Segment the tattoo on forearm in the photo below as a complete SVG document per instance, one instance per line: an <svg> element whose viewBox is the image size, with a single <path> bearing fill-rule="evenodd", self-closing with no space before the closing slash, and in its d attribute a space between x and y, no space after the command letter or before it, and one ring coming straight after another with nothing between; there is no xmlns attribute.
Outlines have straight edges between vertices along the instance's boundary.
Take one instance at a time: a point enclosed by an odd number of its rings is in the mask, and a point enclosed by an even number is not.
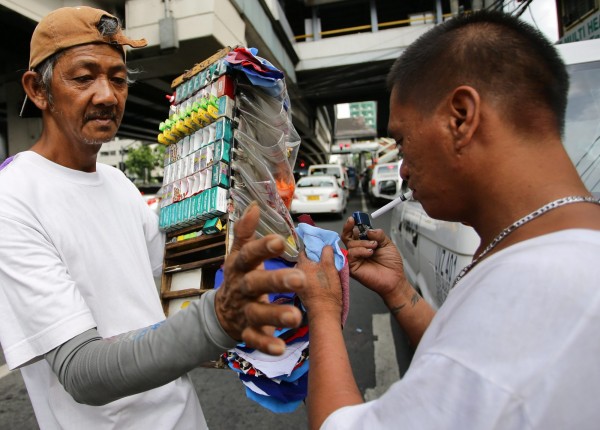
<svg viewBox="0 0 600 430"><path fill-rule="evenodd" d="M405 304L403 304L392 308L391 311L392 314L395 315L399 313L405 306Z"/></svg>
<svg viewBox="0 0 600 430"><path fill-rule="evenodd" d="M411 299L411 304L413 308L416 304L417 304L420 299L420 295L419 294L415 292L412 298Z"/></svg>
<svg viewBox="0 0 600 430"><path fill-rule="evenodd" d="M394 315L398 314L406 305L406 303L396 306L390 309L390 312ZM413 307L418 303L421 298L419 294L415 293L411 298L410 303L411 303L411 307Z"/></svg>

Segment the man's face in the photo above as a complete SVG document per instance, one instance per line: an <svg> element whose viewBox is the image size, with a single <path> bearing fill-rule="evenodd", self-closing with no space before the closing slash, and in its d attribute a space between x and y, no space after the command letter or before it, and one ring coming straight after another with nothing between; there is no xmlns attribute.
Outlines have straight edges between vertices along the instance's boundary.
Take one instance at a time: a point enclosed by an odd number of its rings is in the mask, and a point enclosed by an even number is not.
<svg viewBox="0 0 600 430"><path fill-rule="evenodd" d="M71 144L101 144L113 139L121 122L128 92L126 67L120 52L107 44L89 44L68 49L59 59L54 68L51 86L53 101L48 113L52 118L57 132Z"/></svg>
<svg viewBox="0 0 600 430"><path fill-rule="evenodd" d="M413 191L413 197L421 202L427 213L434 218L444 218L444 210L448 203L449 183L452 179L450 145L448 145L448 134L444 122L444 117L438 108L430 114L424 114L409 103L401 104L398 100L396 86L392 92L390 100L390 114L388 128L391 137L395 139L401 150L403 157L400 173L403 180L408 181L408 185Z"/></svg>

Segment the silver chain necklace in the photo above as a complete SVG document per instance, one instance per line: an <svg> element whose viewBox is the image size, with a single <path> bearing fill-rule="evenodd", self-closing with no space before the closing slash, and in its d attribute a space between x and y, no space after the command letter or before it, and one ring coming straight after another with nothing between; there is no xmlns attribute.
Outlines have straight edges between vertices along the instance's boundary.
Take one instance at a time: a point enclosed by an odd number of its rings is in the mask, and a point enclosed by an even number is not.
<svg viewBox="0 0 600 430"><path fill-rule="evenodd" d="M473 259L471 263L464 267L454 280L451 289L454 288L461 279L486 255L511 233L520 227L532 220L537 218L550 210L572 203L585 202L600 204L600 200L593 197L577 196L568 196L551 202L535 210L529 214L518 220L500 232L492 241L478 256Z"/></svg>

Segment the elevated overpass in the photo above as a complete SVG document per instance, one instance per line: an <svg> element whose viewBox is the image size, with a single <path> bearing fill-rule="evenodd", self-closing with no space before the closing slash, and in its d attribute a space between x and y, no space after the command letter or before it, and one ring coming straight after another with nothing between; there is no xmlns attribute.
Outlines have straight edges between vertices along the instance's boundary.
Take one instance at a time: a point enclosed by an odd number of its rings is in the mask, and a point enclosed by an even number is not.
<svg viewBox="0 0 600 430"><path fill-rule="evenodd" d="M55 0L0 0L0 36L4 41L0 47L3 60L0 70L0 159L27 148L36 140L41 128L40 119L18 119L18 111L24 95L20 86L20 77L28 64L29 40L35 26L42 17L55 8L79 4L102 8L122 18L129 36L148 39L149 47L128 52L128 66L141 71L131 89L119 136L154 143L158 130L158 125L167 116L168 104L165 96L172 92L170 85L174 78L225 46L241 45L258 48L259 54L284 71L292 104L294 123L302 138L299 158L315 163L327 161L335 130L335 104L373 99L378 102L377 128L380 135L385 136L388 112L388 96L385 87L385 77L393 61L405 47L449 13L455 0L423 0L408 2L387 0L105 0L75 2Z"/></svg>

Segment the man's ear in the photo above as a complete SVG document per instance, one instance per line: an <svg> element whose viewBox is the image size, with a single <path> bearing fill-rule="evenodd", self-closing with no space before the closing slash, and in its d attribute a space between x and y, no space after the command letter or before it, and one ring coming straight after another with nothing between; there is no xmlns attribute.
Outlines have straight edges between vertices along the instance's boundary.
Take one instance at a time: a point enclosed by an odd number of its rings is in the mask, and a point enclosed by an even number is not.
<svg viewBox="0 0 600 430"><path fill-rule="evenodd" d="M38 74L33 71L28 71L23 74L22 79L22 85L26 93L29 100L36 105L37 108L43 111L48 108L48 95L43 87L38 80Z"/></svg>
<svg viewBox="0 0 600 430"><path fill-rule="evenodd" d="M479 127L481 102L479 94L474 88L465 85L455 88L449 97L450 131L454 138L454 142L455 150L459 152L470 143L473 136Z"/></svg>

